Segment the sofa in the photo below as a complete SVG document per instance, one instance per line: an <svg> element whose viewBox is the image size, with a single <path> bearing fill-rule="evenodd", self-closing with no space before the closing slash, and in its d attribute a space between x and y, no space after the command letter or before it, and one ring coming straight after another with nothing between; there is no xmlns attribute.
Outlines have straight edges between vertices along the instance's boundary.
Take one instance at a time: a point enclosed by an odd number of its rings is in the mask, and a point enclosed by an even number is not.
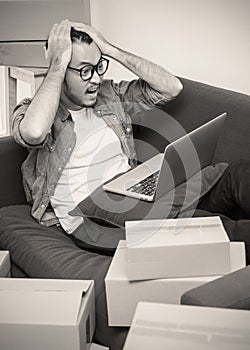
<svg viewBox="0 0 250 350"><path fill-rule="evenodd" d="M77 247L71 239L62 231L44 227L38 224L41 230L36 234L29 229L29 220L33 220L30 216L30 207L26 202L22 186L21 165L27 155L27 150L16 144L11 135L0 139L0 248L10 251L12 277L82 279L93 279L95 284L96 318L97 323L94 341L115 350L122 349L128 329L124 327L108 327L104 279L109 267L112 257L94 252L84 251ZM158 113L168 113L188 132L201 125L223 112L227 112L228 116L225 127L217 145L212 163L235 161L239 159L250 159L250 96L243 94L219 88L180 77L184 88L181 94L174 100L161 107L159 111L146 111L142 116L147 122L147 128L138 128L134 121L136 138L153 144L153 151L162 151L165 145L165 140L155 133L151 133L150 122L155 131L157 121L161 119L156 117ZM136 143L139 159L143 160L151 155L142 148L142 142ZM229 239L242 241L242 237L233 234ZM18 224L24 217L28 224L22 227ZM162 129L161 123L158 129ZM245 249L249 249L247 243Z"/></svg>

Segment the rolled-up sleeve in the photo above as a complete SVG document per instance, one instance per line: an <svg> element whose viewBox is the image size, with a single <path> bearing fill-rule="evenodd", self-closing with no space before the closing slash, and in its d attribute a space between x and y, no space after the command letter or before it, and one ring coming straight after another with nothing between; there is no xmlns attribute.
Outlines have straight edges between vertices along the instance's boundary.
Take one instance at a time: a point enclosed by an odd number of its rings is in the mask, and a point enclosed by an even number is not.
<svg viewBox="0 0 250 350"><path fill-rule="evenodd" d="M131 81L122 81L119 83L114 84L115 91L116 91L120 98L121 102L125 103L126 109L130 109L133 108L135 112L139 112L144 109L149 109L155 107L159 107L165 104L171 100L170 98L159 92L153 89L148 83L141 79L136 79Z"/></svg>
<svg viewBox="0 0 250 350"><path fill-rule="evenodd" d="M21 134L20 131L20 124L25 115L26 112L31 102L31 98L25 98L15 107L13 112L12 119L12 130L15 141L24 147L31 148L42 148L47 142L47 136L45 139L41 144L37 145L33 145L29 144L23 139Z"/></svg>

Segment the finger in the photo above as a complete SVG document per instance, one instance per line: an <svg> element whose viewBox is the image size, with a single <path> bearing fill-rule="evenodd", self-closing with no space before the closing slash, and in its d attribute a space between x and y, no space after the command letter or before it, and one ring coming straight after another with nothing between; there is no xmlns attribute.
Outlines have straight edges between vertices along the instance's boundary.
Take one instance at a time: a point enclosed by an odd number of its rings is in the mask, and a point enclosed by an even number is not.
<svg viewBox="0 0 250 350"><path fill-rule="evenodd" d="M48 44L52 41L54 37L57 30L58 25L56 22L52 27L49 34L48 40Z"/></svg>
<svg viewBox="0 0 250 350"><path fill-rule="evenodd" d="M74 26L83 27L81 26L86 27L91 27L87 25L87 24L79 22L71 22L71 25Z"/></svg>
<svg viewBox="0 0 250 350"><path fill-rule="evenodd" d="M72 21L71 26L78 30L87 31L91 31L92 29L93 28L87 25L82 23L73 22Z"/></svg>
<svg viewBox="0 0 250 350"><path fill-rule="evenodd" d="M71 27L68 20L63 20L58 24L53 26L52 36L54 40L66 38L68 37L70 40L70 29Z"/></svg>
<svg viewBox="0 0 250 350"><path fill-rule="evenodd" d="M63 20L62 22L56 23L52 26L48 40L48 46L53 46L61 39L68 38L69 41L70 39L70 31L71 25L70 25L68 20Z"/></svg>
<svg viewBox="0 0 250 350"><path fill-rule="evenodd" d="M57 28L59 29L57 30L64 31L65 27L69 26L68 25L68 21L66 20L64 20L60 22Z"/></svg>
<svg viewBox="0 0 250 350"><path fill-rule="evenodd" d="M69 36L70 35L71 25L69 21L67 20L65 20L63 24L63 26L62 31L65 36Z"/></svg>
<svg viewBox="0 0 250 350"><path fill-rule="evenodd" d="M67 19L62 20L59 24L59 25L63 25L62 26L66 24L67 23L69 23L69 20Z"/></svg>
<svg viewBox="0 0 250 350"><path fill-rule="evenodd" d="M88 27L73 27L75 30L87 33L88 35L92 37L93 36L95 35L95 32Z"/></svg>
<svg viewBox="0 0 250 350"><path fill-rule="evenodd" d="M57 30L58 24L59 23L55 23L52 27L50 31L50 34L52 34Z"/></svg>

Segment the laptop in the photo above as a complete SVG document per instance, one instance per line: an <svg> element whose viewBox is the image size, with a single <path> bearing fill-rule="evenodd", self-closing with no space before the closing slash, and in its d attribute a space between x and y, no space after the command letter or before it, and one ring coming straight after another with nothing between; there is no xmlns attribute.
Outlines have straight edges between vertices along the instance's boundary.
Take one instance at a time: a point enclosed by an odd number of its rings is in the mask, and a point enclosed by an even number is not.
<svg viewBox="0 0 250 350"><path fill-rule="evenodd" d="M130 197L152 202L182 183L186 181L195 174L205 167L211 164L211 163L219 137L224 126L227 114L223 113L201 126L166 146L164 153L160 153L134 168L103 185L103 189L106 191L124 195Z"/></svg>

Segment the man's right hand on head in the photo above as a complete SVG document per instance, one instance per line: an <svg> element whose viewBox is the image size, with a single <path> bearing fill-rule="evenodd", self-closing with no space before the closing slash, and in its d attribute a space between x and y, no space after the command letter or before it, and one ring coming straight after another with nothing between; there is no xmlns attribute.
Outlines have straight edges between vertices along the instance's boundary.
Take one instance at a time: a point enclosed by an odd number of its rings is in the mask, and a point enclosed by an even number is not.
<svg viewBox="0 0 250 350"><path fill-rule="evenodd" d="M19 135L20 139L24 140L29 147L42 145L51 129L57 112L60 101L62 86L64 80L67 67L71 59L72 53L72 45L70 33L72 24L66 19L58 24L54 24L50 32L48 40L48 46L46 54L50 67L46 76L41 85L35 94L24 115L18 125Z"/></svg>
<svg viewBox="0 0 250 350"><path fill-rule="evenodd" d="M63 20L58 24L54 24L50 32L48 40L48 47L46 52L46 56L51 66L55 65L62 68L66 69L71 59L72 53L72 43L70 35L71 27L71 23L67 20Z"/></svg>

